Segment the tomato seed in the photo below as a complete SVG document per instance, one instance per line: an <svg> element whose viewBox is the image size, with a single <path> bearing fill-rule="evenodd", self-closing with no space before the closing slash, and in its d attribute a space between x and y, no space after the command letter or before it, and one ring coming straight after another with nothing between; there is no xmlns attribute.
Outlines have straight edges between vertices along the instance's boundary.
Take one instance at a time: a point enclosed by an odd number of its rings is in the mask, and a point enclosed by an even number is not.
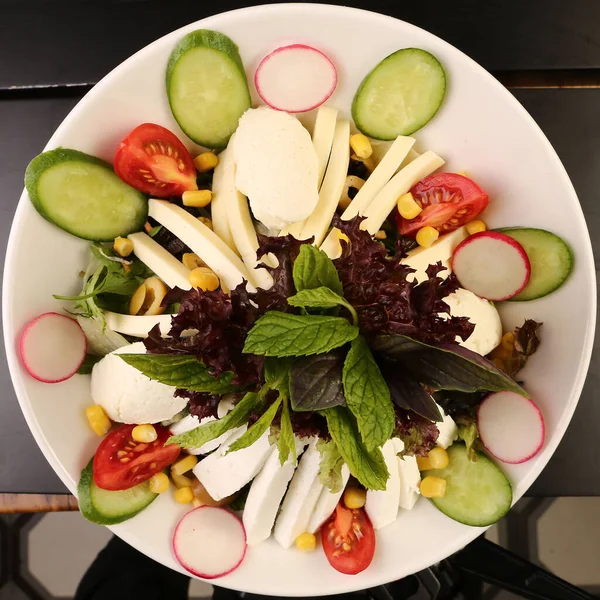
<svg viewBox="0 0 600 600"><path fill-rule="evenodd" d="M122 458L120 460L121 463L125 464L131 461L130 460L130 459L126 457Z"/></svg>
<svg viewBox="0 0 600 600"><path fill-rule="evenodd" d="M351 548L350 544L346 543L344 543L342 547L345 552L348 552L352 549Z"/></svg>

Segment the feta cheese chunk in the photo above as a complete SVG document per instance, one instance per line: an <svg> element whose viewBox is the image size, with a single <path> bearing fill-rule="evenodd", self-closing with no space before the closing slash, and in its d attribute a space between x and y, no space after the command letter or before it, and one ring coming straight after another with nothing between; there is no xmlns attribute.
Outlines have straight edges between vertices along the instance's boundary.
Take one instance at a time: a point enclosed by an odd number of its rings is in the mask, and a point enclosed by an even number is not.
<svg viewBox="0 0 600 600"><path fill-rule="evenodd" d="M91 393L93 401L103 407L110 419L116 422L134 424L155 423L170 419L186 407L187 399L174 397L175 388L150 379L121 359L118 354L146 354L146 349L142 341L118 349L107 355L94 366L91 375Z"/></svg>
<svg viewBox="0 0 600 600"><path fill-rule="evenodd" d="M318 477L321 458L321 453L316 448L317 440L313 440L304 453L290 484L274 528L274 537L283 548L289 548L300 534L307 531L310 518L323 488Z"/></svg>
<svg viewBox="0 0 600 600"><path fill-rule="evenodd" d="M230 445L246 431L246 425L229 436L219 449L201 461L194 467L193 472L206 489L210 496L217 501L227 497L238 491L258 474L265 464L271 449L268 439L269 431L265 432L255 443L248 447L228 454L226 453Z"/></svg>
<svg viewBox="0 0 600 600"><path fill-rule="evenodd" d="M416 459L414 456L406 456L402 458L397 456L398 467L400 480L400 486L399 507L408 510L412 510L420 494L419 486L421 478ZM396 453L402 452L404 448L404 443L398 438L394 439Z"/></svg>
<svg viewBox="0 0 600 600"><path fill-rule="evenodd" d="M381 449L389 474L385 490L368 490L365 505L365 509L376 531L394 522L397 517L400 498L400 473L396 451L397 442L392 439L386 442Z"/></svg>
<svg viewBox="0 0 600 600"><path fill-rule="evenodd" d="M341 471L342 477L342 485L339 492L331 492L327 487L323 487L313 512L310 518L307 531L314 534L332 514L335 508L343 494L345 488L350 476L350 471L348 465L344 464Z"/></svg>
<svg viewBox="0 0 600 600"><path fill-rule="evenodd" d="M234 154L236 166L236 187L248 198L254 217L271 229L282 229L288 225L305 219L313 212L318 200L318 179L319 173L317 156L309 133L294 116L265 107L247 110L240 119L235 135Z"/></svg>
<svg viewBox="0 0 600 600"><path fill-rule="evenodd" d="M443 417L443 421L436 423L436 425L439 431L439 435L437 441L437 445L447 449L458 437L458 428L451 416L446 415L441 406L437 405Z"/></svg>
<svg viewBox="0 0 600 600"><path fill-rule="evenodd" d="M270 536L282 500L296 468L291 456L287 460L282 467L280 463L279 451L277 447L273 447L265 465L253 481L250 488L243 513L243 523L246 530L247 545L256 545ZM304 449L304 444L296 440L296 447L297 456L301 455Z"/></svg>

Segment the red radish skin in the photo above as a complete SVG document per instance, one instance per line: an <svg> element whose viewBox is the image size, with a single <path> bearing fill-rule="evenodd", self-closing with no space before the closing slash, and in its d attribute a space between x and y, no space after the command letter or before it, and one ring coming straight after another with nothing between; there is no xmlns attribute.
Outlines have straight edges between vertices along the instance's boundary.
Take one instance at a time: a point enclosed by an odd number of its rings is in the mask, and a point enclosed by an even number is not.
<svg viewBox="0 0 600 600"><path fill-rule="evenodd" d="M75 375L85 358L87 350L87 340L79 324L73 319L55 312L48 312L37 317L26 326L20 338L19 349L21 358L27 372L36 379L45 383L58 383L66 380Z"/></svg>
<svg viewBox="0 0 600 600"><path fill-rule="evenodd" d="M247 548L245 529L241 520L234 514L225 508L201 506L185 514L176 527L172 542L173 550L177 559L186 570L196 576L205 579L213 579L225 576L237 569L244 559Z"/></svg>
<svg viewBox="0 0 600 600"><path fill-rule="evenodd" d="M545 437L545 425L542 413L532 400L508 391L491 393L483 400L478 409L477 422L480 438L487 451L500 461L510 464L521 464L533 458L542 448Z"/></svg>
<svg viewBox="0 0 600 600"><path fill-rule="evenodd" d="M471 235L458 245L454 252L452 259L452 270L463 287L480 297L492 301L501 301L510 299L522 291L529 281L531 270L530 261L523 247L514 239L500 232L486 231Z"/></svg>
<svg viewBox="0 0 600 600"><path fill-rule="evenodd" d="M254 80L257 91L262 100L273 109L294 113L306 112L315 109L328 100L335 90L337 85L337 71L332 61L320 50L304 44L294 44L276 49L264 58L259 65L256 71Z"/></svg>

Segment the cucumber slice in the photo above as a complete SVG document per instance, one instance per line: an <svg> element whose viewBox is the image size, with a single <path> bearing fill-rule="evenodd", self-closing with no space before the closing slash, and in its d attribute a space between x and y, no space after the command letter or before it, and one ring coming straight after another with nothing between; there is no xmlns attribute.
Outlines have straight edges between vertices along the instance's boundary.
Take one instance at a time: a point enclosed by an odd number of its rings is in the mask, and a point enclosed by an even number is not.
<svg viewBox="0 0 600 600"><path fill-rule="evenodd" d="M548 231L534 228L504 228L496 230L514 239L522 245L530 261L531 269L529 282L521 292L509 300L511 301L526 301L536 299L545 296L559 288L567 279L573 268L574 259L571 249L560 237Z"/></svg>
<svg viewBox="0 0 600 600"><path fill-rule="evenodd" d="M231 39L220 33L208 30L197 30L185 36L177 45L170 57L167 68L166 81L167 92L172 113L183 131L195 142L208 148L226 148L229 139L237 127L238 121L242 114L251 107L251 99L244 69L237 47Z"/></svg>
<svg viewBox="0 0 600 600"><path fill-rule="evenodd" d="M444 98L446 87L446 77L443 67L433 55L421 49L407 48L393 53L379 63L363 80L354 98L352 106L352 116L358 129L372 138L383 140L393 140L402 135L410 135L421 128L430 121L437 112Z"/></svg>
<svg viewBox="0 0 600 600"><path fill-rule="evenodd" d="M447 516L461 523L472 526L488 526L496 522L506 514L512 505L512 488L510 482L499 468L485 455L477 452L477 461L471 461L463 443L455 443L447 450L449 455L449 465L444 469L426 471L423 475L431 475L446 479L447 483L446 495L442 498L431 499L435 506Z"/></svg>
<svg viewBox="0 0 600 600"><path fill-rule="evenodd" d="M80 238L95 241L111 241L115 238L142 229L147 217L147 201L145 196L119 179L109 164L97 158L75 150L59 148L38 155L28 165L25 176L25 184L33 205L42 216L62 229Z"/></svg>
<svg viewBox="0 0 600 600"><path fill-rule="evenodd" d="M148 481L142 483L127 490L117 491L104 490L96 486L93 480L93 458L82 472L78 486L78 498L80 511L87 520L100 525L111 525L120 523L133 517L155 500L158 495L150 491Z"/></svg>

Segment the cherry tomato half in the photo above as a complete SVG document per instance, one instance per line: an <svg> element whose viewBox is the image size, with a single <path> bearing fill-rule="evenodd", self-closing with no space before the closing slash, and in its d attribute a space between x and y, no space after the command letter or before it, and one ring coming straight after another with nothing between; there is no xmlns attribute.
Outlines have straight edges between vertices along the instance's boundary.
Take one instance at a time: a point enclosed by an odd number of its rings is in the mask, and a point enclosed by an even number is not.
<svg viewBox="0 0 600 600"><path fill-rule="evenodd" d="M425 226L432 226L442 234L451 232L477 217L488 205L489 197L476 183L467 177L453 173L440 173L431 175L414 185L410 190L416 202L422 207L422 211L416 218L409 220L403 219L396 211L396 218L400 234L407 236L415 236L419 229Z"/></svg>
<svg viewBox="0 0 600 600"><path fill-rule="evenodd" d="M153 475L176 461L180 453L180 447L176 445L164 445L170 435L168 429L159 425L154 425L158 436L154 442L148 443L141 443L133 440L131 434L135 424L121 426L108 434L99 446L94 457L93 466L94 481L98 487L108 490L121 490L128 489L147 480Z"/></svg>
<svg viewBox="0 0 600 600"><path fill-rule="evenodd" d="M321 540L327 559L332 567L339 572L351 575L359 573L366 569L371 563L374 555L376 543L374 529L364 509L347 509L340 503L331 517L321 528Z"/></svg>
<svg viewBox="0 0 600 600"><path fill-rule="evenodd" d="M152 123L146 123L137 127L128 134L120 144L114 159L114 168L117 175L125 182L136 189L150 195L163 198L182 195L184 191L197 190L196 177L196 170L191 155L180 140L166 128Z"/></svg>

